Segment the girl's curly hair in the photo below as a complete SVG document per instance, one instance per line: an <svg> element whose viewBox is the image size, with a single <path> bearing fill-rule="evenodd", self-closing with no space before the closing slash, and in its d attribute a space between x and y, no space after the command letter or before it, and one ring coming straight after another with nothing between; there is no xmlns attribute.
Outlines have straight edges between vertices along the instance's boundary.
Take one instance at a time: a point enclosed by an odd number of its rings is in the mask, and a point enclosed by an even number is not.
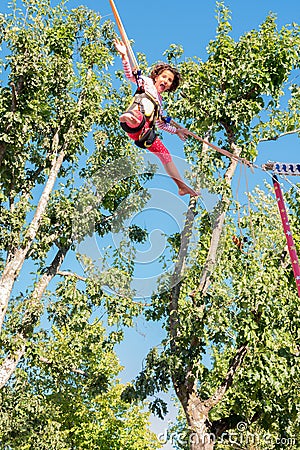
<svg viewBox="0 0 300 450"><path fill-rule="evenodd" d="M150 78L155 82L155 80L163 71L168 70L172 72L174 76L174 78L171 86L168 91L175 91L178 87L180 83L181 79L180 73L179 73L177 69L173 67L166 63L159 63L154 67L150 74Z"/></svg>

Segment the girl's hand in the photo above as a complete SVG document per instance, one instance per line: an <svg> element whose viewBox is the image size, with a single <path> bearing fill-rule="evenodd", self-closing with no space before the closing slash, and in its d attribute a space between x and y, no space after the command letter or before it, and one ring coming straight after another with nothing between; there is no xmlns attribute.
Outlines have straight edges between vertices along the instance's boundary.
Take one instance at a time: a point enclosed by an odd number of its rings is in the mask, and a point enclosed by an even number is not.
<svg viewBox="0 0 300 450"><path fill-rule="evenodd" d="M178 128L176 133L182 141L185 141L189 135L187 130L183 128Z"/></svg>
<svg viewBox="0 0 300 450"><path fill-rule="evenodd" d="M115 39L114 42L115 47L119 54L121 55L122 59L126 58L127 54L127 50L125 45L122 40Z"/></svg>

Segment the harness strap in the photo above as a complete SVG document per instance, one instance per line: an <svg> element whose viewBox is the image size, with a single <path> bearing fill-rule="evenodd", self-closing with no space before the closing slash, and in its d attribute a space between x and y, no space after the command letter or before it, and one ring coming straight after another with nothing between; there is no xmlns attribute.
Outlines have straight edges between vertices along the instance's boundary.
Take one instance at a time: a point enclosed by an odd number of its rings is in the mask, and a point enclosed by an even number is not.
<svg viewBox="0 0 300 450"><path fill-rule="evenodd" d="M140 125L135 128L131 128L125 123L121 121L121 126L125 132L130 133L134 133L142 130L138 138L135 142L136 145L141 148L148 148L153 144L157 137L155 130L155 122L159 117L160 110L160 106L157 100L150 94L145 91L143 85L143 81L135 72L135 75L137 82L137 89L129 106L126 111L127 113L134 114L133 111L137 109L143 114L143 119ZM144 129L146 118L149 123L149 127L145 131Z"/></svg>
<svg viewBox="0 0 300 450"><path fill-rule="evenodd" d="M153 128L150 128L140 134L138 140L135 140L135 143L138 147L143 148L148 148L153 144L157 137L153 126Z"/></svg>
<svg viewBox="0 0 300 450"><path fill-rule="evenodd" d="M132 112L137 107L140 112L147 117L150 123L154 122L158 119L159 115L159 105L154 97L149 94L145 92L140 92L138 88L133 97L132 101L126 111L127 112Z"/></svg>
<svg viewBox="0 0 300 450"><path fill-rule="evenodd" d="M138 135L138 139L134 141L137 146L141 148L148 148L153 144L157 137L157 135L155 131L155 127L153 126L144 130L144 128L146 121L145 116L143 116L143 118L141 122L137 127L133 128L128 126L129 125L125 122L120 122L120 124L122 128L125 132L133 134L138 132L140 131L142 132ZM128 112L134 116L134 114L130 111Z"/></svg>
<svg viewBox="0 0 300 450"><path fill-rule="evenodd" d="M135 70L134 69L133 74L136 80L137 88L137 92L141 92L140 93L144 92L144 82L141 76L141 70L139 69L140 70Z"/></svg>

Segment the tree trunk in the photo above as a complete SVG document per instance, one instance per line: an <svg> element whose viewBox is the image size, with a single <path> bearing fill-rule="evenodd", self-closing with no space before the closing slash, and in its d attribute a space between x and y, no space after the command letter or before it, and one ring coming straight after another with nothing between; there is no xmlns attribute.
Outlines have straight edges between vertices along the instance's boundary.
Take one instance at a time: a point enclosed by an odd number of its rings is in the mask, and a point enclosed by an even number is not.
<svg viewBox="0 0 300 450"><path fill-rule="evenodd" d="M193 433L190 438L190 450L213 450L215 442L214 441L214 436L212 436L208 433L202 432L203 433L198 432L200 433Z"/></svg>
<svg viewBox="0 0 300 450"><path fill-rule="evenodd" d="M11 376L15 371L18 364L20 360L24 354L26 346L24 341L20 347L17 351L16 350L12 356L8 356L3 362L0 368L0 389L5 385Z"/></svg>
<svg viewBox="0 0 300 450"><path fill-rule="evenodd" d="M46 208L60 168L64 158L64 152L61 153L53 162L49 177L39 201L34 217L28 228L23 246L16 250L11 256L7 263L0 280L0 329L1 331L9 300L14 283L21 269L29 250L38 230L41 220Z"/></svg>
<svg viewBox="0 0 300 450"><path fill-rule="evenodd" d="M247 351L246 345L243 345L237 352L235 356L230 363L226 377L210 398L204 401L197 396L197 376L192 366L187 369L184 383L179 383L173 377L173 384L177 395L183 407L187 421L189 432L189 444L190 450L214 450L216 439L216 435L211 432L212 428L208 418L210 410L219 403L232 383L234 375L240 366ZM170 298L169 314L170 320L171 347L173 354L177 354L177 339L180 334L180 324L178 318L178 300L180 295L181 285L180 277L187 252L189 241L189 231L194 218L193 211L193 205L190 204L184 229L182 233L182 240L177 263L174 271L173 278L172 292ZM196 292L200 292L205 295L209 287L212 273L216 264L217 258L217 252L224 225L225 218L229 203L228 197L224 196L219 206L212 232L211 243L203 270L197 288L190 295L191 299L195 296ZM224 176L226 183L230 186L237 164L237 160L232 160ZM236 146L232 143L231 147L235 156L239 156L241 149Z"/></svg>
<svg viewBox="0 0 300 450"><path fill-rule="evenodd" d="M41 277L37 283L32 293L27 312L28 314L25 313L25 319L26 325L28 328L28 317L32 313L31 308L35 309L40 308L40 314L34 314L34 319L29 321L30 326L33 328L38 320L43 311L41 307L41 299L46 289L50 282L59 270L63 262L68 249L66 248L58 251L55 257L45 273ZM16 369L21 359L24 355L26 350L26 345L28 338L25 327L16 337L16 340L18 347L13 353L7 355L0 367L0 389L6 384Z"/></svg>
<svg viewBox="0 0 300 450"><path fill-rule="evenodd" d="M201 401L195 393L192 393L188 396L188 400L185 408L185 412L187 419L189 430L190 430L189 439L190 450L211 450L214 448L215 438L210 432L208 426L208 416L210 408L205 402Z"/></svg>

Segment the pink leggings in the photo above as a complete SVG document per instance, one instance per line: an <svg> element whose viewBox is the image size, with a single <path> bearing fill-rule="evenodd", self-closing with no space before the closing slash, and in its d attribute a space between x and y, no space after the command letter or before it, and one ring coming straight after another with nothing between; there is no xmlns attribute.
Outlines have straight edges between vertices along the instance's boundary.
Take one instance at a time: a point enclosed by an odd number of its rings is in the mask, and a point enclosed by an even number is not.
<svg viewBox="0 0 300 450"><path fill-rule="evenodd" d="M161 140L157 137L153 143L148 149L149 150L153 153L161 160L162 164L166 164L172 161L172 158L168 150L164 145ZM146 118L146 122L145 125L143 129L135 133L127 133L130 138L134 140L138 140L140 135L142 131L149 129L150 125L149 121ZM136 115L138 114L138 120L139 118L141 124L143 118L143 114L139 111L135 111Z"/></svg>

